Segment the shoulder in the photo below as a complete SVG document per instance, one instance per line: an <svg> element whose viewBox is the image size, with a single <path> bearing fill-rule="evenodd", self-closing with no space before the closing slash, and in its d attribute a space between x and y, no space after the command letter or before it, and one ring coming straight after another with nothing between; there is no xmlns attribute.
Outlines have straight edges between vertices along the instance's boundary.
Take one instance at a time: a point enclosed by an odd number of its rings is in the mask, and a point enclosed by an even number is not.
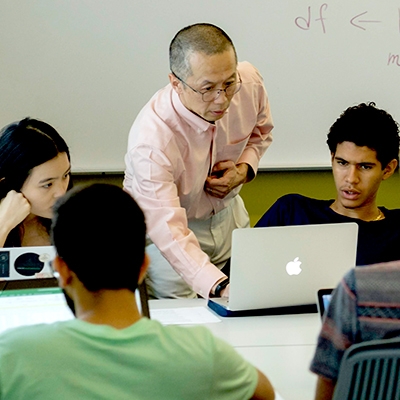
<svg viewBox="0 0 400 400"><path fill-rule="evenodd" d="M216 366L221 366L223 370L227 371L235 368L239 365L243 365L243 368L247 368L247 363L228 343L212 334L206 327L200 326L196 326L184 327L173 325L164 326L156 321L147 320L146 332L148 344L148 349L158 349L155 351L167 352L173 356L175 360L185 369L185 365L191 365L194 361L201 370L212 368L216 368ZM196 343L195 347L192 343Z"/></svg>
<svg viewBox="0 0 400 400"><path fill-rule="evenodd" d="M386 219L389 221L394 221L399 222L400 220L400 209L388 209L384 207L379 207L384 214Z"/></svg>
<svg viewBox="0 0 400 400"><path fill-rule="evenodd" d="M206 328L202 326L194 326L184 327L176 325L163 325L158 321L154 319L142 318L131 327L138 329L151 335L158 335L172 341L188 340L192 340L194 337L198 337L200 339L206 338L211 335L210 331Z"/></svg>
<svg viewBox="0 0 400 400"><path fill-rule="evenodd" d="M267 211L256 226L264 226L287 225L319 223L329 222L329 208L330 200L320 200L311 198L298 194L288 194L279 198Z"/></svg>
<svg viewBox="0 0 400 400"><path fill-rule="evenodd" d="M177 346L190 353L196 352L203 353L205 350L207 354L214 346L214 345L219 339L215 338L207 328L200 326L184 327L173 325L164 326L154 321L148 321L152 324L152 328L156 331L166 340L170 341L175 346ZM196 342L196 346L192 346L194 342Z"/></svg>
<svg viewBox="0 0 400 400"><path fill-rule="evenodd" d="M370 297L394 296L397 298L397 302L400 302L400 293L398 290L398 285L400 281L400 260L393 261L358 267L355 268L354 277L357 287L357 289L361 289L365 292L369 292Z"/></svg>
<svg viewBox="0 0 400 400"><path fill-rule="evenodd" d="M238 70L240 74L243 83L256 83L263 84L263 79L260 73L256 67L255 67L250 63L246 61L243 61L238 63Z"/></svg>
<svg viewBox="0 0 400 400"><path fill-rule="evenodd" d="M355 308L357 301L357 280L355 274L355 268L351 268L344 276L335 289L327 312L328 322L332 321L334 325L341 327L341 328L351 326L356 316ZM345 329L347 332L348 328Z"/></svg>
<svg viewBox="0 0 400 400"><path fill-rule="evenodd" d="M156 116L160 114L160 116L165 115L167 110L170 111L174 107L172 106L173 102L172 100L173 92L172 86L169 84L164 87L160 89L156 92L153 95L149 100L143 107L139 113L138 118L144 114L152 116Z"/></svg>
<svg viewBox="0 0 400 400"><path fill-rule="evenodd" d="M171 85L167 85L167 86L157 91L141 110L135 119L130 130L129 140L140 137L141 141L147 141L151 143L152 133L157 133L160 131L164 134L156 136L164 137L169 135L167 133L173 134L171 127L177 124L178 115L173 106L172 98L173 92Z"/></svg>
<svg viewBox="0 0 400 400"><path fill-rule="evenodd" d="M377 241L376 245L381 242L380 246L386 247L390 243L396 244L400 237L400 209L388 209L384 207L378 207L383 213L385 217L383 220L378 221L370 223L368 222L359 224L362 232L367 232L374 240L378 240ZM388 261L398 259L398 258L385 258L381 261ZM375 261L369 262L369 264L375 263Z"/></svg>
<svg viewBox="0 0 400 400"><path fill-rule="evenodd" d="M285 204L303 205L311 203L316 203L320 201L303 195L297 194L288 194L279 198L276 203Z"/></svg>
<svg viewBox="0 0 400 400"><path fill-rule="evenodd" d="M42 348L44 352L48 351L55 343L60 340L60 335L63 330L65 325L70 323L70 321L66 321L64 322L59 322L51 324L41 324L22 326L8 330L0 335L0 358L6 352L10 352L14 354L23 354L27 355L34 349L37 351Z"/></svg>
<svg viewBox="0 0 400 400"><path fill-rule="evenodd" d="M288 194L279 198L274 204L281 205L290 205L294 207L307 208L311 208L315 209L316 208L329 207L331 200L322 200L309 197L299 194Z"/></svg>
<svg viewBox="0 0 400 400"><path fill-rule="evenodd" d="M343 308L348 309L348 304L355 302L357 297L357 285L356 268L351 268L343 277L335 289L333 293L332 299L329 306L328 314L332 319L334 315L336 319L344 317L341 315Z"/></svg>
<svg viewBox="0 0 400 400"><path fill-rule="evenodd" d="M355 268L351 268L344 276L340 284L343 288L345 292L355 299L356 296L356 288L357 276L356 272L359 268L357 267Z"/></svg>
<svg viewBox="0 0 400 400"><path fill-rule="evenodd" d="M297 194L290 194L283 197L281 201L291 212L299 218L299 223L305 223L314 224L335 222L334 219L335 213L329 208L333 201L334 200L325 200L317 199Z"/></svg>
<svg viewBox="0 0 400 400"><path fill-rule="evenodd" d="M258 376L257 369L247 361L231 346L223 340L213 336L209 330L204 327L197 326L188 328L178 327L171 327L171 331L180 343L179 346L184 346L188 351L196 353L191 357L195 363L197 372L196 379L197 383L204 387L210 384L210 394L209 398L228 399L239 399L250 398L254 393L258 380ZM175 335L178 330L180 336L176 337ZM207 379L201 383L204 376Z"/></svg>
<svg viewBox="0 0 400 400"><path fill-rule="evenodd" d="M22 339L20 338L27 338L27 340L34 339L41 334L46 331L46 327L52 327L48 324L36 324L34 325L29 325L12 328L4 332L0 336L0 343L3 343L5 341L17 341Z"/></svg>
<svg viewBox="0 0 400 400"><path fill-rule="evenodd" d="M152 320L146 320L146 332L156 335L155 341L161 340L165 346L171 350L174 349L174 353L178 353L182 357L189 357L196 358L199 362L212 359L220 354L225 352L229 355L235 352L233 348L223 340L216 337L205 327L199 326L184 327L173 325L162 326L159 322ZM192 345L196 342L196 346Z"/></svg>

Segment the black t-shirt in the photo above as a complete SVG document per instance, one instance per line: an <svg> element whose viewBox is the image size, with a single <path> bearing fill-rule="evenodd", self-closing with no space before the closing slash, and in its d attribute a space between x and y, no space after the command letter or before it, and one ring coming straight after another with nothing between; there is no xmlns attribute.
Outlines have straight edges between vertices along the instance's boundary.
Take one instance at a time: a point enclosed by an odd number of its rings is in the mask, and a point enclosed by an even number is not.
<svg viewBox="0 0 400 400"><path fill-rule="evenodd" d="M321 200L309 198L298 194L289 194L278 199L256 224L257 227L296 225L353 222L357 223L359 227L356 265L366 265L389 261L400 260L400 209L389 210L383 207L379 207L385 216L384 220L366 222L359 219L350 218L339 214L332 210L330 206L335 200Z"/></svg>

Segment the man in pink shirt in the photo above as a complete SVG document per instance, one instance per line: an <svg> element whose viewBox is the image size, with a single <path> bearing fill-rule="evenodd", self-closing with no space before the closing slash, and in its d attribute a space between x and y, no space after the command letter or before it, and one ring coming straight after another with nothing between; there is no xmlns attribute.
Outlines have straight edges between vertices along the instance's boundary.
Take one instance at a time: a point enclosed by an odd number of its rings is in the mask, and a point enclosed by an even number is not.
<svg viewBox="0 0 400 400"><path fill-rule="evenodd" d="M124 186L125 190L132 194L145 213L149 237L153 244L147 248L152 260L147 279L151 296L162 297L227 296L229 291L228 278L221 270L230 257L231 235L233 229L249 226L249 218L239 193L242 185L255 177L260 159L272 141L271 131L273 126L268 99L261 74L248 62L238 63L234 45L224 31L212 24L196 24L180 30L172 41L170 47L170 84L157 92L144 107L136 118L129 135Z"/></svg>

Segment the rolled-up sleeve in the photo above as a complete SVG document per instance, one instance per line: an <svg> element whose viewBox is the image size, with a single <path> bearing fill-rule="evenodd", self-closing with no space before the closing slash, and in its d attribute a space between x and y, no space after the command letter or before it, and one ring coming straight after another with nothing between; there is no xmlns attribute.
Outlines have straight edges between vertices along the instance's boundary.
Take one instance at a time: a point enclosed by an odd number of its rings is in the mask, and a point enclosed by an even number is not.
<svg viewBox="0 0 400 400"><path fill-rule="evenodd" d="M134 167L135 173L131 183L131 191L134 197L145 213L149 236L156 246L177 272L195 291L204 297L208 296L211 289L215 282L225 276L222 272L209 261L209 257L201 249L197 239L194 234L188 227L188 223L186 210L181 206L177 187L174 181L174 176L177 172L177 166L172 166L169 159L159 151L149 146L139 146L132 149L127 155L127 159Z"/></svg>

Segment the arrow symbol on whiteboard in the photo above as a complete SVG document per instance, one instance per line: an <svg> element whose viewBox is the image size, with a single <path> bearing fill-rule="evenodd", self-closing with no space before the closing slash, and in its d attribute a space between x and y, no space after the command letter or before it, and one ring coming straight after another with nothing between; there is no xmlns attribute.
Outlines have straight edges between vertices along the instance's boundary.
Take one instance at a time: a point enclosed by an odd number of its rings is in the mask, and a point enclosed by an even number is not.
<svg viewBox="0 0 400 400"><path fill-rule="evenodd" d="M365 30L367 29L362 26L358 25L357 24L358 23L379 23L382 21L366 20L358 20L357 23L355 22L356 19L367 13L367 11L357 15L350 20L350 23L354 26L363 30Z"/></svg>

